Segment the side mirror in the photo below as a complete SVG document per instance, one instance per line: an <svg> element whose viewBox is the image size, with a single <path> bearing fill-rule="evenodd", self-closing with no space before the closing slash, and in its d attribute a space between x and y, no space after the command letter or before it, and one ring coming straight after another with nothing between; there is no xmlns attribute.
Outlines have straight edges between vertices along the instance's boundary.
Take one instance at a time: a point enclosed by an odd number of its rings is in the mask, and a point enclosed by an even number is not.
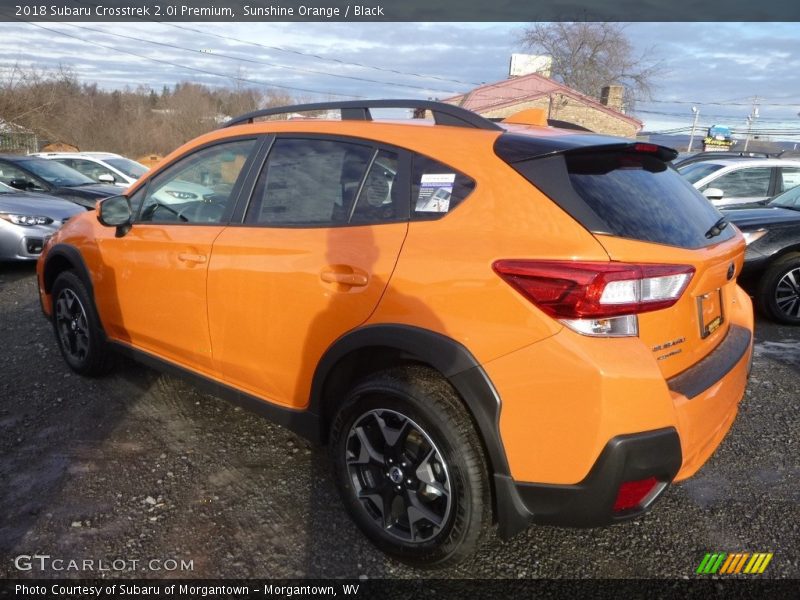
<svg viewBox="0 0 800 600"><path fill-rule="evenodd" d="M116 180L114 176L110 174L102 174L98 176L98 181L104 183L112 184L116 183Z"/></svg>
<svg viewBox="0 0 800 600"><path fill-rule="evenodd" d="M32 182L25 179L13 179L7 184L10 186L17 189L24 191L34 187L34 185Z"/></svg>
<svg viewBox="0 0 800 600"><path fill-rule="evenodd" d="M132 216L131 206L127 198L122 195L108 197L98 202L97 209L97 216L98 220L102 225L110 227L117 227L117 237L125 235L130 228L130 223Z"/></svg>
<svg viewBox="0 0 800 600"><path fill-rule="evenodd" d="M720 200L723 198L724 194L723 190L716 188L706 188L702 193L706 198L712 201L716 200Z"/></svg>

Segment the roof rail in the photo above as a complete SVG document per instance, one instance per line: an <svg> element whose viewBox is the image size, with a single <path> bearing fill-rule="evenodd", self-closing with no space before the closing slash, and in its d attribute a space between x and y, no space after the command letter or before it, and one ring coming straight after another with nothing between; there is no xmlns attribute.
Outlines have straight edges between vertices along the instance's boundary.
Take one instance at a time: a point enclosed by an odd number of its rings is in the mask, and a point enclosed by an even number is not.
<svg viewBox="0 0 800 600"><path fill-rule="evenodd" d="M503 128L489 120L473 112L457 106L441 102L403 99L390 99L388 100L372 100L328 102L283 106L257 110L240 116L230 120L224 124L223 128L246 123L252 123L255 118L297 112L305 112L321 110L341 110L341 120L358 120L369 121L373 119L369 109L378 108L400 108L431 111L436 124L496 131L502 131Z"/></svg>

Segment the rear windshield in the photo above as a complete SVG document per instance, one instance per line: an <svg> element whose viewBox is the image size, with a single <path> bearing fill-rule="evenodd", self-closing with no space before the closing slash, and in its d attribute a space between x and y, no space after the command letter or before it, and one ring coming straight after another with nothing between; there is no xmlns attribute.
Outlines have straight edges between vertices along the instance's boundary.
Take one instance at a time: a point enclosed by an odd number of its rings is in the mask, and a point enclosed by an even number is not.
<svg viewBox="0 0 800 600"><path fill-rule="evenodd" d="M628 152L584 152L564 155L570 183L580 197L604 223L608 233L622 237L687 248L697 248L731 238L734 234L729 226L717 237L707 238L706 233L723 216L679 174L656 157L648 154Z"/></svg>
<svg viewBox="0 0 800 600"><path fill-rule="evenodd" d="M691 183L693 184L723 167L723 165L703 162L699 162L680 167L678 168L678 172Z"/></svg>

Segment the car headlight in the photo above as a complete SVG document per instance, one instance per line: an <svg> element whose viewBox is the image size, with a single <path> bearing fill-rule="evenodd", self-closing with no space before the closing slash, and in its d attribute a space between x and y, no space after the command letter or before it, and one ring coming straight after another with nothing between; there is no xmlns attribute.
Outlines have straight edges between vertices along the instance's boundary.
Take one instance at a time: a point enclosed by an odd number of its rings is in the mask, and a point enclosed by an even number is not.
<svg viewBox="0 0 800 600"><path fill-rule="evenodd" d="M30 215L10 213L0 213L0 217L16 225L28 226L43 225L48 225L53 223L53 219L45 216Z"/></svg>
<svg viewBox="0 0 800 600"><path fill-rule="evenodd" d="M759 230L741 232L744 238L747 246L754 242L766 235L767 231L766 229L757 229Z"/></svg>
<svg viewBox="0 0 800 600"><path fill-rule="evenodd" d="M186 200L198 199L198 197L195 193L171 190L166 190L164 192L177 199Z"/></svg>

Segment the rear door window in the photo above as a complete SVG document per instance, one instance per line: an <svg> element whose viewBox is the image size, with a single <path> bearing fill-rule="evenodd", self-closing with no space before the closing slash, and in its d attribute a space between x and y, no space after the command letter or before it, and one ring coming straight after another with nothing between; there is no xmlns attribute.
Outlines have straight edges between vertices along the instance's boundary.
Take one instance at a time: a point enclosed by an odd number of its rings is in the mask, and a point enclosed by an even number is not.
<svg viewBox="0 0 800 600"><path fill-rule="evenodd" d="M349 222L353 224L373 224L391 222L408 219L407 202L402 193L403 187L399 178L400 162L398 153L385 150L380 150L375 156L365 179L361 185L360 191Z"/></svg>
<svg viewBox="0 0 800 600"><path fill-rule="evenodd" d="M780 193L792 189L800 184L800 168L788 167L780 167L781 175L779 178L779 189L775 192Z"/></svg>
<svg viewBox="0 0 800 600"><path fill-rule="evenodd" d="M276 141L271 149L266 163L256 184L251 205L246 216L246 223L273 226L327 226L347 224L374 152L371 146L332 140L283 138ZM387 194L382 201L391 197Z"/></svg>
<svg viewBox="0 0 800 600"><path fill-rule="evenodd" d="M58 161L71 167L95 181L99 181L99 177L102 175L109 175L116 180L117 178L113 172L99 164L91 161L81 159L58 160ZM68 164L68 160L73 164Z"/></svg>
<svg viewBox="0 0 800 600"><path fill-rule="evenodd" d="M705 185L702 189L715 188L722 190L725 198L740 198L765 197L769 195L769 189L772 173L772 167L753 167L749 168L743 168L724 174Z"/></svg>

